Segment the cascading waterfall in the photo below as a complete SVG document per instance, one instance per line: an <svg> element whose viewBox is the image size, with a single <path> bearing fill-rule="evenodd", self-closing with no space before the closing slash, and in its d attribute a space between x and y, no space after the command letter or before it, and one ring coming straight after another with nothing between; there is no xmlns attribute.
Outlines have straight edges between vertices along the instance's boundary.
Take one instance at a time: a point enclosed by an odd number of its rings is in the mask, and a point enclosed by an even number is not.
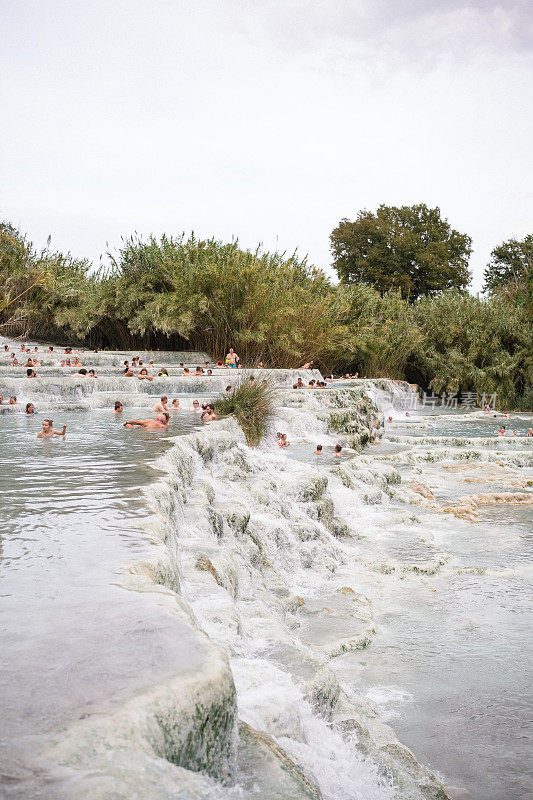
<svg viewBox="0 0 533 800"><path fill-rule="evenodd" d="M142 685L107 699L98 713L78 714L36 738L38 756L30 763L48 777L49 795L33 780L10 783L8 797L137 797L149 800L322 798L326 800L452 799L438 779L397 738L380 703L411 696L401 689L368 689L352 677L364 652L371 655L390 615L393 595L409 588L415 598L430 580L439 580L453 562L445 542L447 520L470 526L484 500L469 488L469 501L432 492L422 471L450 468L486 469L481 478L514 488L515 503L524 503L527 480L515 472L532 464L525 438L498 444L494 439L440 435L439 417L418 417L416 442L402 427L405 407L416 405L416 390L407 384L382 380L342 381L325 390L288 390L302 371L214 370L212 377L184 378L176 373L147 383L120 376L120 365L132 353L86 355L87 366L98 366L99 379L66 377L52 357L38 369L44 376L29 380L15 376L5 354L0 355L0 393L34 401L41 411L94 409L87 414L106 414L116 396L129 406L148 409L161 394L211 398L236 381L266 376L280 387L276 414L264 443L257 449L248 448L236 421L228 419L177 435L152 464L160 478L138 483L152 514L138 518L138 554L115 553L109 563L118 597L141 598L123 616L123 629L134 631L133 620L146 616L143 636L153 637L154 675ZM204 354L150 354L162 364L203 364ZM316 442L329 449L340 440L344 446L343 458L312 456ZM184 656L167 665L163 653L181 640ZM285 453L275 443L275 430L286 431L292 445ZM6 424L20 407L1 406ZM382 440L384 417L393 416L387 441Z"/></svg>

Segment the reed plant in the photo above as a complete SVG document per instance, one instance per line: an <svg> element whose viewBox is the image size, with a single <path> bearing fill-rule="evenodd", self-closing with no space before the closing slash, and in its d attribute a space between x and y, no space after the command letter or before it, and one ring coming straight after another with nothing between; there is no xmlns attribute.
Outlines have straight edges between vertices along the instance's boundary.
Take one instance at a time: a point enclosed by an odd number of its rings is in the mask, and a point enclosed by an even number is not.
<svg viewBox="0 0 533 800"><path fill-rule="evenodd" d="M46 249L39 251L11 224L0 222L0 332L62 343L118 349L202 350L218 361L233 346L245 366L296 368L311 360L323 372L359 372L360 376L405 379L437 392L497 393L499 404L515 407L529 404L533 375L531 303L500 289L481 299L455 289L409 302L399 291L378 292L374 287L361 283L333 285L325 274L298 256L242 249L236 240L229 243L183 235L124 239L116 255L109 254L109 265L94 271L86 261ZM247 418L244 406L240 417Z"/></svg>
<svg viewBox="0 0 533 800"><path fill-rule="evenodd" d="M222 416L234 415L245 435L247 444L252 447L258 446L267 431L273 415L277 397L277 391L267 379L252 382L244 381L233 390L231 394L217 400L215 404L217 415Z"/></svg>

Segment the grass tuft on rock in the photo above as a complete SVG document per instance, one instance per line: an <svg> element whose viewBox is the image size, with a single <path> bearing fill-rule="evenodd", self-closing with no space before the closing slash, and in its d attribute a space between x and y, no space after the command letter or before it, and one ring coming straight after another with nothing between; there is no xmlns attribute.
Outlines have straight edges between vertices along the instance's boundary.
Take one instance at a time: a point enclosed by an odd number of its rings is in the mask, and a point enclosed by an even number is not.
<svg viewBox="0 0 533 800"><path fill-rule="evenodd" d="M265 434L273 415L277 391L269 382L264 380L251 383L244 382L236 388L232 394L215 401L217 415L234 415L244 433L248 445L253 447L258 446Z"/></svg>

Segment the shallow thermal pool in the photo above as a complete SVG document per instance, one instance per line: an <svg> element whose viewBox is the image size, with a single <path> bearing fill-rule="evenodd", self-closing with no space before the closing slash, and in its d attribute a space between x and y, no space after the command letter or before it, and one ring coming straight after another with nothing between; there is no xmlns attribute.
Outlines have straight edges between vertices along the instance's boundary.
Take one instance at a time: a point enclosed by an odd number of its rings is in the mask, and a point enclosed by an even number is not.
<svg viewBox="0 0 533 800"><path fill-rule="evenodd" d="M473 412L466 417L458 418L458 413L435 416L428 414L421 417L406 419L404 424L402 419L398 419L391 428L391 433L418 437L429 436L457 436L469 438L488 437L500 438L504 441L514 438L512 434L516 428L518 437L525 437L529 427L533 426L533 417L528 414L512 414L509 419L502 416L495 417L481 416L477 412ZM507 428L507 437L496 437L496 431L503 425Z"/></svg>
<svg viewBox="0 0 533 800"><path fill-rule="evenodd" d="M417 524L392 523L379 534L385 563L396 564L396 574L382 578L382 587L373 602L378 633L366 650L341 656L333 663L338 676L376 702L384 721L388 721L421 762L426 763L449 784L466 788L474 800L518 800L531 798L530 742L529 722L531 714L531 563L533 555L533 530L531 506L503 505L480 506L476 524L447 515L428 513L414 505ZM435 463L412 468L401 465L402 481L415 479L432 488L438 502L450 503L462 495L514 489L507 484L514 479L524 481L521 491L530 491L531 469L462 464L458 467ZM488 423L441 419L433 421L432 435L484 436ZM419 560L420 566L437 563L437 574L419 575L408 571ZM401 433L412 433L414 440L431 432L414 424ZM532 418L516 417L506 424L527 429ZM483 477L494 471L492 482ZM391 426L390 433L396 435L399 428Z"/></svg>
<svg viewBox="0 0 533 800"><path fill-rule="evenodd" d="M144 595L118 588L116 573L145 552L146 543L138 527L149 513L141 488L159 475L148 463L162 452L169 437L190 431L200 423L195 413L175 414L167 433L123 429L121 417L108 410L53 413L55 428L67 423L67 437L42 440L35 438L44 414L30 417L21 413L0 415L0 598L2 726L0 753L5 783L0 782L0 796L9 797L27 783L27 797L31 795L31 752L54 731L89 712L103 709L167 674L175 674L178 663L195 663L195 645L183 648L183 631L177 618L165 627L160 615Z"/></svg>
<svg viewBox="0 0 533 800"><path fill-rule="evenodd" d="M181 396L182 411L173 414L168 431L123 430L124 419L151 417L156 396L115 391L96 399L107 407L84 411L64 410L44 395L37 417L12 412L0 414L0 600L2 719L0 796L55 799L54 791L44 796L32 771L33 753L43 741L73 721L109 708L181 669L194 670L201 660L199 645L178 618L167 621L147 595L117 586L122 571L148 551L143 529L151 513L142 490L160 474L150 465L169 445L169 438L195 429L202 423L191 409L192 395ZM377 632L367 648L334 657L329 662L343 684L367 695L405 743L448 784L465 787L475 800L524 800L528 797L527 736L530 649L529 586L532 541L531 508L514 506L481 506L477 524L395 500L370 486L367 499L353 506L351 522L361 536L334 542L344 557L334 567L304 571L310 587L307 608L327 597L328 584L352 586L370 598ZM308 753L297 737L285 746L321 776L323 795L331 800L390 796L370 775L368 784L362 784L363 768L340 735L308 711ZM304 705L281 661L263 670L260 655L269 645L269 616L255 615L255 603L240 607L249 637L242 658L232 658L241 709L264 697L275 714L286 705ZM526 486L532 470L490 463L484 473L477 463L401 463L401 479L426 482L438 503L453 503L460 495L507 489L514 479ZM386 427L383 443L365 449L364 457L394 456L412 447L432 449L418 440L424 437L488 437L497 423L477 417L462 419L452 413L440 417L428 415ZM323 457L314 457L315 435L309 430L309 441L295 440L285 454L294 474L304 463L325 466L320 474L335 475L332 466L360 456L345 447L341 460L333 456L330 443ZM324 629L303 623L292 632L310 647L321 647ZM54 427L68 426L66 438L36 439L43 417L54 417ZM519 416L505 423L525 433L531 417ZM241 797L239 786L216 789L216 797ZM131 406L120 416L111 411L115 395ZM268 475L269 455L256 450L255 456ZM191 595L201 612L203 583L198 597ZM406 437L402 442L389 442L386 435ZM266 511L255 505L250 511L258 517Z"/></svg>

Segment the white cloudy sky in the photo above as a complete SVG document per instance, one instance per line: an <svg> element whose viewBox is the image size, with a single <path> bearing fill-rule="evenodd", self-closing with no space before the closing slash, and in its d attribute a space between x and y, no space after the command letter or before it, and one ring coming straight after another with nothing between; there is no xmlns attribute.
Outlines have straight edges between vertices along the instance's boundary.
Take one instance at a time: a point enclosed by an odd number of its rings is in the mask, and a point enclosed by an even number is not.
<svg viewBox="0 0 533 800"><path fill-rule="evenodd" d="M504 238L532 233L533 12L530 0L218 0L0 0L0 215L21 226L41 246L51 232L54 246L97 260L107 243L116 247L122 234L190 231L227 239L236 234L243 244L305 252L316 265L329 267L329 233L341 217L353 218L361 208L374 209L380 203L438 205L455 227L474 236L474 291L481 287L483 268L493 246Z"/></svg>

